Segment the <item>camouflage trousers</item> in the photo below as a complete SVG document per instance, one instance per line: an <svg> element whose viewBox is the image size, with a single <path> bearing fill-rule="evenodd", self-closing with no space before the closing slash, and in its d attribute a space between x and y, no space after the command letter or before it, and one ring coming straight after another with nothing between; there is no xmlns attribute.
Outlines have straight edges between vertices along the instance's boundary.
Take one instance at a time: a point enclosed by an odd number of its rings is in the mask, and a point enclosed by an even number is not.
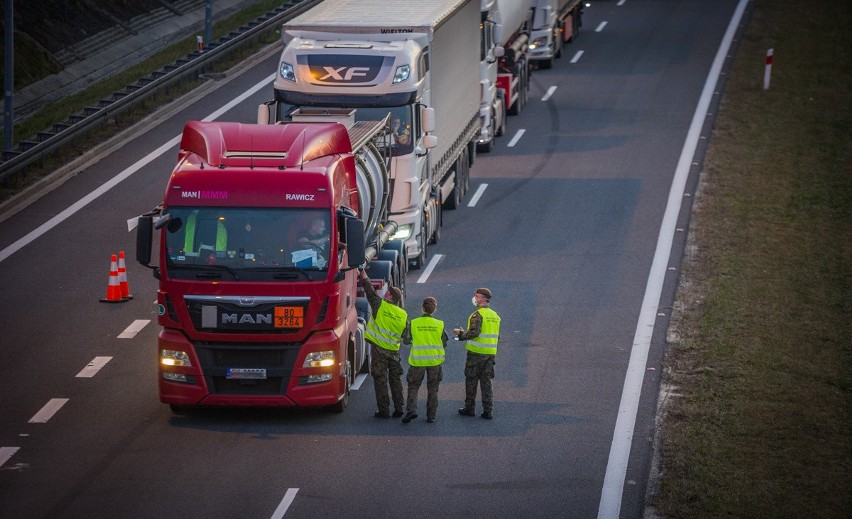
<svg viewBox="0 0 852 519"><path fill-rule="evenodd" d="M495 356L476 353L468 351L464 370L466 391L465 406L467 410L474 411L477 392L477 386L481 387L481 395L483 411L488 412L493 411L493 394L491 381L494 377Z"/></svg>
<svg viewBox="0 0 852 519"><path fill-rule="evenodd" d="M435 419L438 405L438 391L440 382L442 379L442 365L428 367L410 366L407 375L408 388L406 412L411 413L416 412L417 408L418 393L425 374L427 382L427 419Z"/></svg>
<svg viewBox="0 0 852 519"><path fill-rule="evenodd" d="M394 411L403 411L404 401L401 379L403 371L400 361L399 351L391 351L371 344L371 353L370 372L373 379L378 411L384 413L389 413L390 399L387 391L389 386L394 406Z"/></svg>

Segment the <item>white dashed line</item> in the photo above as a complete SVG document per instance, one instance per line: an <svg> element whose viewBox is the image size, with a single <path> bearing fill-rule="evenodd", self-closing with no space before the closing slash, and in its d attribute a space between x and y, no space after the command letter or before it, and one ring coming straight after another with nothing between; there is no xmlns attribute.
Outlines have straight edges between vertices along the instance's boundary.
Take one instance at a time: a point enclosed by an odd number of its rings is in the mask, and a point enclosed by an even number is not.
<svg viewBox="0 0 852 519"><path fill-rule="evenodd" d="M132 338L136 336L146 325L150 323L150 320L135 320L132 324L125 329L117 338L126 339Z"/></svg>
<svg viewBox="0 0 852 519"><path fill-rule="evenodd" d="M507 145L507 147L514 147L520 139L524 134L525 133L525 129L521 129L517 131L517 132L510 142Z"/></svg>
<svg viewBox="0 0 852 519"><path fill-rule="evenodd" d="M100 356L94 358L91 362L76 375L76 378L91 378L98 373L100 369L104 367L113 357L109 356Z"/></svg>
<svg viewBox="0 0 852 519"><path fill-rule="evenodd" d="M27 422L30 423L47 423L59 409L63 407L70 399L65 398L53 398L38 412Z"/></svg>
<svg viewBox="0 0 852 519"><path fill-rule="evenodd" d="M557 88L556 86L550 86L544 96L540 100L545 102L550 99L550 98L553 94Z"/></svg>
<svg viewBox="0 0 852 519"><path fill-rule="evenodd" d="M468 204L468 207L474 207L478 202L488 185L487 183L482 183L479 187L473 196Z"/></svg>
<svg viewBox="0 0 852 519"><path fill-rule="evenodd" d="M602 31L608 23L609 22L604 21L600 23L595 30L595 32L602 32Z"/></svg>
<svg viewBox="0 0 852 519"><path fill-rule="evenodd" d="M270 519L281 519L285 514L291 504L292 504L299 489L297 488L289 488L286 493L284 497L272 515Z"/></svg>
<svg viewBox="0 0 852 519"><path fill-rule="evenodd" d="M429 276L436 266L444 256L440 254L434 254L428 265L421 275L417 281L418 285L419 284L425 283Z"/></svg>
<svg viewBox="0 0 852 519"><path fill-rule="evenodd" d="M584 51L580 50L574 55L575 56L571 59L570 63L574 64L578 62L583 54L584 54Z"/></svg>
<svg viewBox="0 0 852 519"><path fill-rule="evenodd" d="M18 447L0 447L0 468L21 448Z"/></svg>

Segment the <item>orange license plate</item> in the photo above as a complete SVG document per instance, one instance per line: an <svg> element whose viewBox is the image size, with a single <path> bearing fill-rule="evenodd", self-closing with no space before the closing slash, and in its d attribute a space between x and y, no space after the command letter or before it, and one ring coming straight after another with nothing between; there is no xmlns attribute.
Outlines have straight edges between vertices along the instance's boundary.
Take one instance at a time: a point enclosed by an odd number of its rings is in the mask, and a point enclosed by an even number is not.
<svg viewBox="0 0 852 519"><path fill-rule="evenodd" d="M277 328L299 328L303 327L304 321L304 309L301 307L282 306L274 308L274 326Z"/></svg>

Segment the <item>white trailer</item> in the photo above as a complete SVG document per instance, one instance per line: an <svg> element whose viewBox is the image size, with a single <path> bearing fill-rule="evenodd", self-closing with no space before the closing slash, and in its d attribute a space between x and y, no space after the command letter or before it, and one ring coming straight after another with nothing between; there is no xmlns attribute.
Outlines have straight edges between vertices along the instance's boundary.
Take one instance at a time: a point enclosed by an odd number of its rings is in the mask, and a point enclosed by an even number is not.
<svg viewBox="0 0 852 519"><path fill-rule="evenodd" d="M419 268L426 261L428 244L438 240L442 208L453 209L459 206L468 187L470 167L473 163L477 136L480 130L480 84L476 72L480 63L480 7L477 0L433 0L400 4L379 0L327 0L284 24L282 32L284 47L274 83L274 91L279 110L279 119L286 120L289 113L300 107L323 108L355 108L357 119L377 120L391 113L393 137L391 218L400 225L395 238L405 239L411 264Z"/></svg>

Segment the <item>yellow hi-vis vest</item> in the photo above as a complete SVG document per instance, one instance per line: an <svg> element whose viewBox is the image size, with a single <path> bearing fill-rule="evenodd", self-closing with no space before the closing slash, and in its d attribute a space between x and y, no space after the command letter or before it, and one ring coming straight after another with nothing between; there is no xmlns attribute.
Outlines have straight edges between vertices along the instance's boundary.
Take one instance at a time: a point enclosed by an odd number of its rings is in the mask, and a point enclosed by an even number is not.
<svg viewBox="0 0 852 519"><path fill-rule="evenodd" d="M444 362L445 356L442 339L444 330L444 322L429 316L422 316L411 321L411 338L412 344L408 361L411 366L425 367L436 366Z"/></svg>
<svg viewBox="0 0 852 519"><path fill-rule="evenodd" d="M482 307L476 311L482 318L482 324L479 336L468 340L466 344L466 349L471 352L488 355L496 355L501 318L494 311L487 307ZM468 323L468 329L470 329L470 317Z"/></svg>
<svg viewBox="0 0 852 519"><path fill-rule="evenodd" d="M198 212L197 210L191 213L187 220L185 231L185 240L184 251L188 253L199 252L194 250L194 244L196 236L196 223ZM216 225L215 250L221 252L226 250L227 244L227 229L222 221L218 220Z"/></svg>
<svg viewBox="0 0 852 519"><path fill-rule="evenodd" d="M365 335L366 339L378 346L391 351L398 351L407 319L407 314L404 309L382 299L375 318L371 317L367 325Z"/></svg>

